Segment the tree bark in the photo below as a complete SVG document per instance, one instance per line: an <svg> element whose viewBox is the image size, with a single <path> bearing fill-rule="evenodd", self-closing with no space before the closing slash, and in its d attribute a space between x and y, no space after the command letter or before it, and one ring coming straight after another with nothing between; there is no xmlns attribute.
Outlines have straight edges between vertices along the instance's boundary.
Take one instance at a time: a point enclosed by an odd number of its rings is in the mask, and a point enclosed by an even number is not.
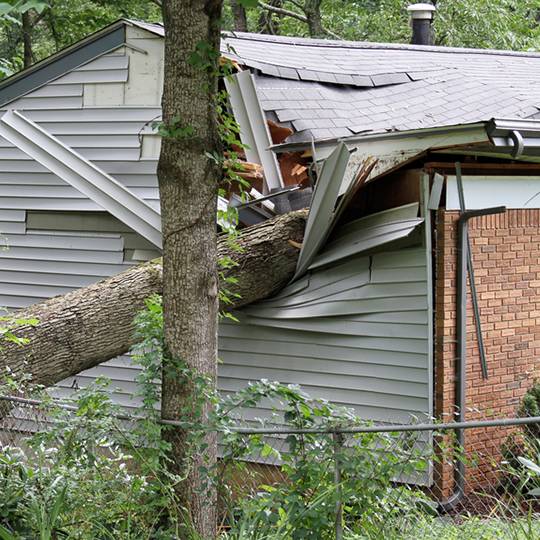
<svg viewBox="0 0 540 540"><path fill-rule="evenodd" d="M326 36L327 34L326 30L323 28L321 15L320 8L322 0L305 0L304 7L304 11L306 15L309 34L313 38L321 38Z"/></svg>
<svg viewBox="0 0 540 540"><path fill-rule="evenodd" d="M276 35L279 35L279 30L280 22L279 17L282 16L264 8L260 10L257 26L257 33ZM283 0L268 0L267 4L274 8L281 9L283 4Z"/></svg>
<svg viewBox="0 0 540 540"><path fill-rule="evenodd" d="M32 37L33 24L32 24L30 11L25 11L22 15L22 27L23 49L23 65L25 69L31 66L33 62Z"/></svg>
<svg viewBox="0 0 540 540"><path fill-rule="evenodd" d="M133 319L144 306L144 302L150 295L162 293L162 266L160 259L133 267L122 273L92 285L32 306L17 313L17 319L39 319L36 326L23 325L14 333L28 339L29 343L23 346L2 342L0 349L0 369L2 373L8 365L15 378L28 374L36 384L49 386L126 352L133 346ZM238 264L228 272L239 281L233 288L232 304L221 308L235 309L271 295L279 290L291 279L295 269L298 251L290 242L301 243L305 224L306 210L286 214L244 230L239 234L238 243L244 251L231 250L226 238L219 238L217 258L230 257Z"/></svg>
<svg viewBox="0 0 540 540"><path fill-rule="evenodd" d="M234 30L240 32L247 32L248 30L246 11L243 5L240 4L239 0L231 0L231 7L233 15L234 25Z"/></svg>
<svg viewBox="0 0 540 540"><path fill-rule="evenodd" d="M211 405L202 399L194 382L195 377L205 376L215 385L217 365L218 277L216 266L217 242L215 219L217 208L217 195L221 172L219 165L209 158L208 154L221 155L215 97L217 93L220 26L222 0L163 0L163 15L165 36L164 86L162 104L164 125L185 128L185 136L163 137L158 168L158 178L161 206L163 251L164 362L162 376L162 418L168 420L184 420L206 425ZM167 432L171 448L168 466L172 472L186 479L176 485L177 496L190 528L204 539L215 538L217 523L217 495L215 486L200 474L201 468L212 469L217 460L217 438L215 433L208 433L204 439L205 450L193 448L187 431L176 430ZM184 367L191 371L192 376L186 376Z"/></svg>

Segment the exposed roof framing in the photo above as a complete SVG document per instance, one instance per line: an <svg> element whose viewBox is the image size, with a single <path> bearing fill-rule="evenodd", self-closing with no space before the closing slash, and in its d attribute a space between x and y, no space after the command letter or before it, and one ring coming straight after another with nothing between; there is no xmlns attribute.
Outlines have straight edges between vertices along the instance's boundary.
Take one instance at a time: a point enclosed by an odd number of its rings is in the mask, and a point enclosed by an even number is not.
<svg viewBox="0 0 540 540"><path fill-rule="evenodd" d="M55 137L17 111L9 110L0 119L0 135L66 182L98 204L104 209L161 249L161 222L159 213L110 176L89 161L85 159Z"/></svg>
<svg viewBox="0 0 540 540"><path fill-rule="evenodd" d="M280 169L275 155L269 148L272 142L265 115L259 103L253 77L250 71L246 69L229 78L225 78L225 82L236 121L240 127L240 134L242 142L246 146L245 153L248 162L261 164L263 167L266 187L268 191L282 188L284 184L281 175Z"/></svg>

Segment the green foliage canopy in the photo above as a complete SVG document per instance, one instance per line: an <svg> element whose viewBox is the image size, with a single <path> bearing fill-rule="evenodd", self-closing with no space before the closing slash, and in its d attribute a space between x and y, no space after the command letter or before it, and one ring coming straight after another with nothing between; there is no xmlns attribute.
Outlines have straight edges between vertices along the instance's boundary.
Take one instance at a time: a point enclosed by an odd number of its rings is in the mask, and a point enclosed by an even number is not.
<svg viewBox="0 0 540 540"><path fill-rule="evenodd" d="M445 46L523 50L537 50L540 46L540 3L536 0L438 0L435 24L436 44ZM324 27L346 40L381 42L396 42L407 43L410 39L409 17L406 9L414 0L323 0L321 4L321 13ZM307 26L300 21L292 18L279 16L279 30L281 34L307 36ZM249 31L256 31L261 8L247 9ZM229 3L225 8L224 20L226 29L232 29L232 15ZM285 0L280 4L285 8L295 12L295 3Z"/></svg>
<svg viewBox="0 0 540 540"><path fill-rule="evenodd" d="M7 75L23 68L23 34L22 13L27 12L26 24L30 26L32 58L37 61L77 41L122 17L154 22L162 20L159 0L50 0L10 0L0 2L0 75ZM436 44L446 46L524 50L538 50L540 46L540 3L536 0L438 0L435 21ZM323 27L331 34L346 40L407 43L411 36L406 6L414 2L407 0L321 0L320 9ZM299 19L273 13L276 30L283 35L308 36L308 26ZM236 0L246 10L248 29L252 32L261 31L261 15L265 12L257 0ZM223 16L223 29L233 30L232 0L226 0ZM272 0L266 2L297 13L299 2L288 0Z"/></svg>

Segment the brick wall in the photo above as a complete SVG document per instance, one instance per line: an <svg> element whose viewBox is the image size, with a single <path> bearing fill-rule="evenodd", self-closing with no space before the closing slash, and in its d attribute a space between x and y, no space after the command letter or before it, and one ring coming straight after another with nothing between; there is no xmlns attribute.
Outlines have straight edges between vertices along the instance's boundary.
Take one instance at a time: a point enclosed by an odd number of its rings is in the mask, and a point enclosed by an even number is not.
<svg viewBox="0 0 540 540"><path fill-rule="evenodd" d="M466 400L468 420L515 416L521 398L540 374L540 292L540 209L519 210L509 210L504 214L474 218L469 223L469 229L489 378L482 379L470 293L467 304L467 387ZM456 249L458 212L439 210L437 217L435 315L435 411L439 418L449 420L454 412L456 296ZM481 459L499 455L500 447L511 430L498 429L467 430L466 435L466 450ZM452 467L439 465L436 469L436 478L444 496L448 496L452 488ZM485 480L489 481L494 468L490 465L468 473L467 483L470 487Z"/></svg>

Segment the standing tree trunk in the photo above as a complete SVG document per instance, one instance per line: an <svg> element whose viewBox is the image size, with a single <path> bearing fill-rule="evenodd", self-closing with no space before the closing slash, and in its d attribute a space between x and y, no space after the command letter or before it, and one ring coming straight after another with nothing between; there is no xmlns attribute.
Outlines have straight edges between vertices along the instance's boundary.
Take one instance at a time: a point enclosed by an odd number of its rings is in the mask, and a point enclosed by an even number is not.
<svg viewBox="0 0 540 540"><path fill-rule="evenodd" d="M247 32L248 30L247 20L245 7L237 0L231 0L231 6L233 15L234 23L234 30L240 32Z"/></svg>
<svg viewBox="0 0 540 540"><path fill-rule="evenodd" d="M322 23L322 19L320 9L321 4L323 0L305 0L304 6L304 10L307 20L308 29L310 37L317 38L326 37L328 33L324 30Z"/></svg>
<svg viewBox="0 0 540 540"><path fill-rule="evenodd" d="M217 91L217 63L219 47L222 0L163 0L165 43L164 90L162 103L164 129L174 128L175 137L164 137L158 166L163 238L163 292L165 353L162 388L162 418L167 419L192 419L204 423L209 412L209 405L205 403L198 412L201 396L197 395L192 379L181 375L186 371L178 368L180 363L196 374L207 376L215 382L217 367L218 278L215 264L217 251L216 222L217 191L221 173L219 166L207 157L209 153L220 153L214 96ZM199 470L201 466L210 467L216 462L217 446L215 434L207 435L205 452L190 455L189 434L176 429L170 437L173 472L186 477L176 488L179 499L196 532L206 540L216 536L216 495L215 488L204 486Z"/></svg>
<svg viewBox="0 0 540 540"><path fill-rule="evenodd" d="M29 11L25 11L22 15L22 28L23 50L23 64L24 68L30 67L33 62L32 39L32 31L33 25L31 20L31 16Z"/></svg>

